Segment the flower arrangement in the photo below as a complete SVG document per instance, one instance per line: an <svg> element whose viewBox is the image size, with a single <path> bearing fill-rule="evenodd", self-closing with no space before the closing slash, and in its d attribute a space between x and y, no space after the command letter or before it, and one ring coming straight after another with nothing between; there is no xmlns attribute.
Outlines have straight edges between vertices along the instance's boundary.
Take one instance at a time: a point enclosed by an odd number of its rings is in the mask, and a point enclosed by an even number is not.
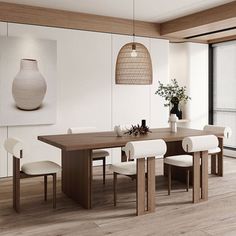
<svg viewBox="0 0 236 236"><path fill-rule="evenodd" d="M144 125L146 126L142 126L141 124L141 127L138 123L138 125L131 125L133 126L124 133L125 134L137 136L140 135L146 135L147 133L151 133L151 132L148 126Z"/></svg>
<svg viewBox="0 0 236 236"><path fill-rule="evenodd" d="M180 87L176 79L172 79L170 84L165 85L159 81L158 80L159 85L157 90L155 93L164 98L166 102L164 105L165 107L170 106L171 102L171 101L173 98L177 98L179 102L181 102L185 103L189 100L192 99L187 95L186 94L186 86Z"/></svg>

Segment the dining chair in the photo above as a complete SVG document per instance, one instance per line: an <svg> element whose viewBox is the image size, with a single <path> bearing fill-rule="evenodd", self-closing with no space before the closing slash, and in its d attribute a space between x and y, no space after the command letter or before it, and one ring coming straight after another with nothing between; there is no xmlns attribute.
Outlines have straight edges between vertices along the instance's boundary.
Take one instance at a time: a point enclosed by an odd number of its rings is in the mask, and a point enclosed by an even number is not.
<svg viewBox="0 0 236 236"><path fill-rule="evenodd" d="M102 160L103 164L103 183L105 186L106 166L106 157L109 156L109 152L105 150L99 149L92 151L92 157L93 161L95 161ZM68 130L68 134L72 134L89 133L95 132L97 131L95 127L75 127L73 128L69 128Z"/></svg>
<svg viewBox="0 0 236 236"><path fill-rule="evenodd" d="M218 146L214 149L212 149L208 150L208 153L211 157L211 174L216 174L220 176L223 176L223 155L219 155L223 153L222 152L221 148ZM205 126L204 126L203 130L221 134L223 138L230 138L232 134L232 132L231 128L227 127L212 125L207 125ZM223 143L219 145L222 147L223 147Z"/></svg>
<svg viewBox="0 0 236 236"><path fill-rule="evenodd" d="M53 162L49 161L30 162L30 163L23 164L20 169L20 159L22 159L27 148L25 144L20 140L16 138L9 138L5 140L4 146L7 152L13 156L13 207L16 212L20 212L20 179L44 176L44 200L47 201L47 177L52 175L53 179L53 208L56 208L56 183L57 173L61 171L61 167L57 164Z"/></svg>
<svg viewBox="0 0 236 236"><path fill-rule="evenodd" d="M114 202L115 207L117 203L117 175L123 175L131 177L135 179L136 177L136 215L143 215L146 211L151 212L155 211L155 156L163 156L166 152L166 143L161 139L157 140L137 141L132 142L128 142L125 147L125 151L128 158L129 159L125 162L118 163L110 165L110 169L113 173L113 180ZM145 206L145 194L146 190L145 185L147 185L147 209ZM135 161L128 161L133 160Z"/></svg>
<svg viewBox="0 0 236 236"><path fill-rule="evenodd" d="M192 153L199 152L201 156L203 152L208 152L208 150L218 147L219 142L217 137L213 135L206 135L202 136L197 136L184 138L183 143L182 141L182 146L185 152L189 153L191 154L176 155L172 156L168 156L164 158L164 162L168 167L168 195L170 195L171 189L171 172L172 166L174 166L178 168L180 168L186 171L186 189L188 192L189 188L189 174L190 170L193 166L193 162L194 154Z"/></svg>

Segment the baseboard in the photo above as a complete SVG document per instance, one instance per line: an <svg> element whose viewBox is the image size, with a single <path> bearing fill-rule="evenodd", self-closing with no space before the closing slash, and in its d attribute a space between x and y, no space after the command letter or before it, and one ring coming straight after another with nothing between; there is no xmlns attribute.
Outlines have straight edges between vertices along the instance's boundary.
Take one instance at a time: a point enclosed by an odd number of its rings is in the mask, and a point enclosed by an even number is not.
<svg viewBox="0 0 236 236"><path fill-rule="evenodd" d="M234 157L236 158L236 151L228 149L224 149L224 154L225 156Z"/></svg>

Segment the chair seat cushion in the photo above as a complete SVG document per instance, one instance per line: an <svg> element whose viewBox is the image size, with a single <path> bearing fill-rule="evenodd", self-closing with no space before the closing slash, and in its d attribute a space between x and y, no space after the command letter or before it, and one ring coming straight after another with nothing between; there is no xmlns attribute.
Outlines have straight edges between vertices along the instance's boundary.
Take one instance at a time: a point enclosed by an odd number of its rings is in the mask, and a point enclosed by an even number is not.
<svg viewBox="0 0 236 236"><path fill-rule="evenodd" d="M190 155L178 155L174 156L169 156L165 158L164 159L164 163L167 164L175 166L184 167L191 167L193 164L193 157Z"/></svg>
<svg viewBox="0 0 236 236"><path fill-rule="evenodd" d="M119 174L128 175L136 175L136 162L134 161L130 161L128 162L123 162L121 163L113 164L110 166L110 170Z"/></svg>
<svg viewBox="0 0 236 236"><path fill-rule="evenodd" d="M21 169L22 169L23 172L28 175L38 175L51 174L56 173L60 171L61 171L61 167L57 164L53 162L49 161L39 161L41 162L36 162L28 163L24 164Z"/></svg>
<svg viewBox="0 0 236 236"><path fill-rule="evenodd" d="M93 150L93 155L92 153L93 157L93 158L97 158L109 156L109 152L108 152L104 150Z"/></svg>
<svg viewBox="0 0 236 236"><path fill-rule="evenodd" d="M218 146L217 148L215 148L208 150L208 154L215 154L221 152L221 150Z"/></svg>

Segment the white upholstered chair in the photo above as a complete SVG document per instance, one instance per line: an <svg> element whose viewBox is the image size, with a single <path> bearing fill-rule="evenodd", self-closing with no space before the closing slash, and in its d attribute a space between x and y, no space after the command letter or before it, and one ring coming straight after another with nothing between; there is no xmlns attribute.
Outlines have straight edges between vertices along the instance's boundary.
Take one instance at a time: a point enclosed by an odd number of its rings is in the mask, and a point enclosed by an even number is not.
<svg viewBox="0 0 236 236"><path fill-rule="evenodd" d="M221 148L223 148L223 143L220 144L221 147L217 146L216 148L208 150L208 153L211 157L211 174L216 174L220 176L223 176L223 157ZM207 125L205 126L204 126L203 130L216 133L219 134L221 134L223 138L230 138L232 134L232 130L228 127L219 126L213 125Z"/></svg>
<svg viewBox="0 0 236 236"><path fill-rule="evenodd" d="M52 175L53 179L53 208L56 208L56 177L57 173L61 171L61 167L55 163L50 161L44 161L34 162L23 164L20 169L20 159L24 157L24 154L27 149L26 145L18 139L14 138L8 138L4 144L5 150L13 156L13 207L16 212L20 212L20 179L27 178L35 177L44 176L44 200L47 201L47 177Z"/></svg>
<svg viewBox="0 0 236 236"><path fill-rule="evenodd" d="M136 202L137 200L136 214L139 215L145 213L145 202L142 202L142 200L145 201L145 174L146 172L147 180L148 198L147 202L153 202L147 206L147 211L154 211L155 209L155 156L163 156L166 152L166 143L161 139L157 140L150 140L144 141L128 142L125 147L125 151L128 158L127 162L123 162L111 165L109 170L113 171L113 176L114 198L114 204L116 207L117 199L117 175L123 175L130 176L137 179ZM139 199L143 199L140 201ZM133 160L135 161L128 161Z"/></svg>
<svg viewBox="0 0 236 236"><path fill-rule="evenodd" d="M109 152L105 150L100 149L94 150L93 149L92 156L93 161L95 161L102 160L103 164L103 184L105 184L106 166L106 157L109 156ZM95 127L75 127L73 128L69 128L68 130L68 134L72 134L89 133L95 132L97 131Z"/></svg>
<svg viewBox="0 0 236 236"><path fill-rule="evenodd" d="M164 163L168 165L168 195L170 195L171 189L171 167L173 166L181 168L186 171L187 175L186 176L187 187L186 188L188 192L189 188L189 172L193 165L193 155L190 153L196 152L201 152L218 147L219 142L218 141L217 137L213 135L205 135L203 136L197 136L185 138L182 143L182 144L184 151L191 154L176 155L174 156L168 156L164 158Z"/></svg>

